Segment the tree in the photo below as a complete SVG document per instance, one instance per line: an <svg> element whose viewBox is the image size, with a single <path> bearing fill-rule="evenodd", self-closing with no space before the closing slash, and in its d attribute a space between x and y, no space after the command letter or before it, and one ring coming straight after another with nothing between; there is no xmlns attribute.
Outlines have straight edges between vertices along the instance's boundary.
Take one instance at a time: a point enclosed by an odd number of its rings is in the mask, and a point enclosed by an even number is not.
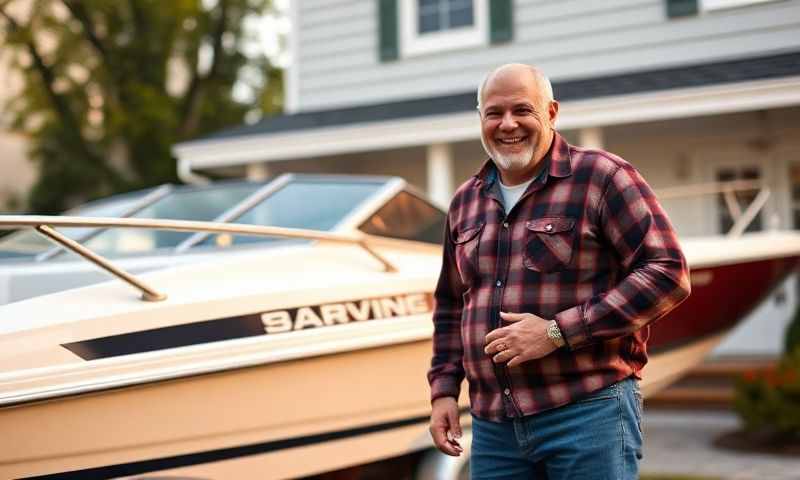
<svg viewBox="0 0 800 480"><path fill-rule="evenodd" d="M175 143L242 122L248 112L272 112L281 109L282 88L277 68L263 55L245 55L254 40L245 27L247 20L260 16L272 9L270 0L0 0L0 29L4 38L3 50L14 55L14 66L24 75L24 89L10 105L14 126L32 138L32 158L37 164L40 176L29 197L29 209L38 212L55 212L85 200L176 180L176 167L169 148ZM251 92L252 101L244 103L234 98L234 86ZM262 74L257 78L239 73L255 68ZM20 3L31 8L20 13Z"/></svg>

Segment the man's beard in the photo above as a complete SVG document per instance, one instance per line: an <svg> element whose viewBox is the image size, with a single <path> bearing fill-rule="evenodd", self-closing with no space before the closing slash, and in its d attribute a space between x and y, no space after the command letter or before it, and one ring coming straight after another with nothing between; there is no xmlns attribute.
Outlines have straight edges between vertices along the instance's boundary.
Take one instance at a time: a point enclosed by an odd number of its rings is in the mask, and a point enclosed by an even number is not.
<svg viewBox="0 0 800 480"><path fill-rule="evenodd" d="M481 138L481 142L485 151L492 159L498 168L507 171L514 171L523 169L529 165L534 153L534 147L530 142L521 152L513 154L503 154L491 147L482 135Z"/></svg>

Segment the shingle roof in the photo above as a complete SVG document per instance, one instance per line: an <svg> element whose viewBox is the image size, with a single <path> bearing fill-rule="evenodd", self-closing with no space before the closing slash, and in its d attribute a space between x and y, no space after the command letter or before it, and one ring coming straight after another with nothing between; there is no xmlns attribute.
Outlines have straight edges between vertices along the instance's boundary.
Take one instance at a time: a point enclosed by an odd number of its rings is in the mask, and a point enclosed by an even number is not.
<svg viewBox="0 0 800 480"><path fill-rule="evenodd" d="M555 97L560 101L579 100L608 96L650 92L678 88L696 87L746 81L776 78L800 74L800 51L774 55L668 68L638 72L563 81L553 83ZM276 133L360 123L376 122L471 111L476 107L475 91L432 97L420 98L376 104L297 113L266 118L253 125L243 125L220 131L198 140L220 139L251 135Z"/></svg>

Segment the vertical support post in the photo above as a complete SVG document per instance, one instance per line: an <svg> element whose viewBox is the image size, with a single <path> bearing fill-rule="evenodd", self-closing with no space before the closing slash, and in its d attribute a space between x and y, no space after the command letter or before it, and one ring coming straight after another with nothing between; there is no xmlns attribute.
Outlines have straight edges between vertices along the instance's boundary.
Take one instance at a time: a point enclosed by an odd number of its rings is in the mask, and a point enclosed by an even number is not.
<svg viewBox="0 0 800 480"><path fill-rule="evenodd" d="M588 148L605 149L604 135L601 127L590 127L579 130L579 142L582 147Z"/></svg>
<svg viewBox="0 0 800 480"><path fill-rule="evenodd" d="M438 205L446 209L448 206L454 192L454 170L452 146L447 143L440 143L428 145L426 162L427 168L427 188L430 198Z"/></svg>
<svg viewBox="0 0 800 480"><path fill-rule="evenodd" d="M246 166L246 179L253 181L262 181L266 180L269 176L269 169L266 163L262 162L257 163L253 163Z"/></svg>

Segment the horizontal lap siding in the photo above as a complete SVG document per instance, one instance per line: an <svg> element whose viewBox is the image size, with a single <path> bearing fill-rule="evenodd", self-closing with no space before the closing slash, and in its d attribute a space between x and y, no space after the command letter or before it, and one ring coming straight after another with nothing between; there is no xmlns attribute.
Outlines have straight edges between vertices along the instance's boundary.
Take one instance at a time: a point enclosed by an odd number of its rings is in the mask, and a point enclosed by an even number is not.
<svg viewBox="0 0 800 480"><path fill-rule="evenodd" d="M515 1L515 41L505 45L467 49L402 59L382 64L377 57L377 2L370 0L299 0L299 98L302 111L446 94L474 89L487 70L500 63L516 61L539 64L554 80L579 78L727 59L800 49L800 0L790 0L735 9L675 20L666 19L664 0L610 0L599 2L584 0Z"/></svg>

